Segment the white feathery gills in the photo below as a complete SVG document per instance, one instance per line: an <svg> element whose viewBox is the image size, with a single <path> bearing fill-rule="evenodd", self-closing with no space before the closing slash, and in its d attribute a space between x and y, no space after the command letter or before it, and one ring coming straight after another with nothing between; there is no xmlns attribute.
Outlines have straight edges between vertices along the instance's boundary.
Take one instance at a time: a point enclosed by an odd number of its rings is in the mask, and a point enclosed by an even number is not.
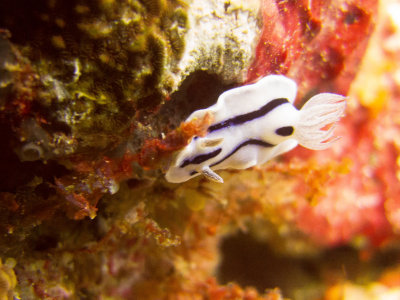
<svg viewBox="0 0 400 300"><path fill-rule="evenodd" d="M344 113L346 102L345 97L336 94L324 93L312 96L299 111L293 104L296 96L297 86L293 80L281 75L270 75L263 78L256 83L228 90L219 96L217 103L208 108L193 112L185 122L204 117L205 113L210 113L214 118L213 123L209 127L205 137L199 137L195 136L185 148L179 152L166 173L166 178L169 182L178 183L186 181L201 174L211 180L222 183L223 179L214 171L222 169L244 169L257 165L263 164L274 157L292 149L299 144L307 149L320 150L328 148L338 138L333 136L334 126Z"/></svg>

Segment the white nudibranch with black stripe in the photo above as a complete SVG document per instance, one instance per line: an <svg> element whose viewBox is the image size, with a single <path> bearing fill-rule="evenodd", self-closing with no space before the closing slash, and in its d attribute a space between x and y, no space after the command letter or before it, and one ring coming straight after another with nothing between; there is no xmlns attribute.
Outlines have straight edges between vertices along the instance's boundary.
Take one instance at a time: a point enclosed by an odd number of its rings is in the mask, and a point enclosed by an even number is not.
<svg viewBox="0 0 400 300"><path fill-rule="evenodd" d="M206 109L195 111L188 117L187 122L204 117L207 112L213 116L213 122L208 128L206 136L200 137L195 136L187 146L178 153L166 174L166 178L169 182L180 183L202 174L210 180L223 183L223 179L214 171L227 168L243 169L262 164L274 157L292 149L299 144L306 148L316 150L327 149L338 138L333 136L334 126L344 113L346 102L345 97L336 94L326 93L317 94L307 101L299 111L293 104L296 96L297 88L295 81L281 75L271 75L263 78L254 84L247 85L229 90L220 95L217 103Z"/></svg>

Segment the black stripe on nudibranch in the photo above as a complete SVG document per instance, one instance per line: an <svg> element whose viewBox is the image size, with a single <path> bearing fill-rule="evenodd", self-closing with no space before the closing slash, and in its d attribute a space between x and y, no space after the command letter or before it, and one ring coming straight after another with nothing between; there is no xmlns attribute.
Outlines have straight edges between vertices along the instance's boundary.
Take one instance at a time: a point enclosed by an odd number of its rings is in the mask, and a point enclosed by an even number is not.
<svg viewBox="0 0 400 300"><path fill-rule="evenodd" d="M263 147L273 147L276 145L260 140L254 139L250 139L240 144L233 150L230 153L220 160L210 165L210 167L216 166L217 165L221 163L233 155L242 148L249 145L255 145Z"/></svg>
<svg viewBox="0 0 400 300"><path fill-rule="evenodd" d="M278 135L283 136L289 136L293 134L294 130L295 129L291 126L287 126L279 128L274 132Z"/></svg>
<svg viewBox="0 0 400 300"><path fill-rule="evenodd" d="M244 123L261 117L267 114L274 109L279 106L286 103L289 103L288 99L284 98L278 98L271 101L259 109L255 111L240 115L234 117L213 125L212 125L208 128L208 132L210 133L217 130L227 127L243 124Z"/></svg>
<svg viewBox="0 0 400 300"><path fill-rule="evenodd" d="M188 165L193 164L200 164L218 155L222 150L223 149L219 148L218 149L209 153L199 155L189 159L184 160L183 162L180 166L180 168L183 168Z"/></svg>

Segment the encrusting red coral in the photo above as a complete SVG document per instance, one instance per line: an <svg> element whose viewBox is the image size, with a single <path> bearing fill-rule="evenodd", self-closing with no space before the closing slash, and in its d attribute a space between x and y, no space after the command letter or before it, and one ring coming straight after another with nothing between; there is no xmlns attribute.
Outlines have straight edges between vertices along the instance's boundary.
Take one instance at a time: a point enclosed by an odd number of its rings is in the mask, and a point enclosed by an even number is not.
<svg viewBox="0 0 400 300"><path fill-rule="evenodd" d="M186 123L182 123L177 129L170 131L163 139L154 139L146 140L138 155L138 162L143 168L150 169L159 167L160 160L172 155L174 151L176 151L187 145L192 137L196 135L201 136L205 135L208 127L212 121L212 117L210 114L206 114L203 119L197 119Z"/></svg>
<svg viewBox="0 0 400 300"><path fill-rule="evenodd" d="M200 283L198 287L199 291L196 293L200 294L202 299L219 300L232 300L236 299L251 300L283 300L280 292L278 289L274 290L266 291L264 295L260 295L254 288L247 288L243 289L238 285L233 283L225 286L223 285L218 285L214 278L208 278L204 283Z"/></svg>
<svg viewBox="0 0 400 300"><path fill-rule="evenodd" d="M315 93L320 92L333 92L346 94L355 75L368 42L367 38L372 31L378 1L374 0L363 1L359 0L323 1L280 1L264 0L262 5L263 25L263 31L256 49L256 58L253 64L249 69L247 81L253 81L267 74L283 74L295 80L299 86L299 100L309 92Z"/></svg>
<svg viewBox="0 0 400 300"><path fill-rule="evenodd" d="M400 154L398 137L400 133L398 122L399 115L398 104L400 100L398 93L399 85L392 59L400 54L400 48L381 49L397 34L399 28L388 20L396 8L382 2L380 8L381 13L379 25L373 36L368 50L364 58L358 79L354 82L349 95L349 103L346 116L340 123L336 131L342 137L332 149L322 152L311 153L306 150L299 148L286 156L287 159L300 158L305 162L313 160L320 165L324 165L331 161L351 163L345 172L329 180L323 187L325 195L321 196L318 201L309 203L299 198L296 209L298 216L295 221L298 227L315 241L328 246L343 245L355 240L364 240L361 244L365 247L374 249L398 240L400 198L398 158ZM314 169L310 163L310 170Z"/></svg>

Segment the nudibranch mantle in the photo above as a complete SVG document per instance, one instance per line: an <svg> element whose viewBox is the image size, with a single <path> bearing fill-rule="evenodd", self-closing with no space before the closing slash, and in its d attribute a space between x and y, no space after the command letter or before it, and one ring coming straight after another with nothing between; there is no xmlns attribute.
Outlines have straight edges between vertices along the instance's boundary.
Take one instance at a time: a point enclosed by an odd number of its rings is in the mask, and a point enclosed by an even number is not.
<svg viewBox="0 0 400 300"><path fill-rule="evenodd" d="M340 95L328 93L317 94L307 101L303 107L299 110L293 105L297 91L297 86L294 81L282 75L269 75L255 83L226 91L219 96L217 103L205 109L195 111L188 118L186 122L202 118L209 112L214 119L212 124L208 128L206 136L202 137L195 136L187 146L179 152L166 173L166 178L169 182L180 183L202 174L211 180L222 183L223 179L214 171L229 168L238 169L244 169L257 165L263 164L274 157L292 149L299 144L307 149L320 150L328 148L337 138L333 137L334 125L343 115L346 104L346 98Z"/></svg>

